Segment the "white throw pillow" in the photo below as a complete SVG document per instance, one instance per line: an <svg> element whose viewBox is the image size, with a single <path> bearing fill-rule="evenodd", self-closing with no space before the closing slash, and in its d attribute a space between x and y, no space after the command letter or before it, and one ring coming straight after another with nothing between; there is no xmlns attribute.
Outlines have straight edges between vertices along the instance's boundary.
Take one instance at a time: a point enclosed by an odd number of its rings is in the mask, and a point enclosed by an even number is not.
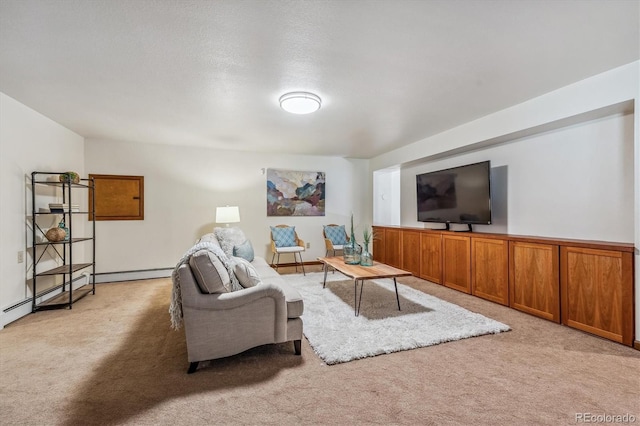
<svg viewBox="0 0 640 426"><path fill-rule="evenodd" d="M260 277L253 265L245 259L238 257L234 257L233 260L234 264L233 269L236 276L241 285L245 288L249 288L257 285L262 282Z"/></svg>

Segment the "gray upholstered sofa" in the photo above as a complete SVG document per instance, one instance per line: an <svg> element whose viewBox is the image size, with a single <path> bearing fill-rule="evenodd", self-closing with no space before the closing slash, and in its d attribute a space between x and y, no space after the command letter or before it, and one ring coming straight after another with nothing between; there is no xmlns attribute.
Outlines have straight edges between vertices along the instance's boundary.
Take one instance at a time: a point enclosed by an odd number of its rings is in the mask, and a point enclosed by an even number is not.
<svg viewBox="0 0 640 426"><path fill-rule="evenodd" d="M303 301L298 291L289 285L260 257L254 257L251 248L251 262L235 257L237 244L243 237L242 231L231 231L227 228L216 228L214 233L203 236L178 266L177 271L181 296L182 321L185 327L189 366L188 373L195 372L199 362L233 355L260 345L293 341L295 353L300 356L301 350ZM225 265L219 251L215 246L225 249L229 263ZM237 289L231 287L241 284Z"/></svg>

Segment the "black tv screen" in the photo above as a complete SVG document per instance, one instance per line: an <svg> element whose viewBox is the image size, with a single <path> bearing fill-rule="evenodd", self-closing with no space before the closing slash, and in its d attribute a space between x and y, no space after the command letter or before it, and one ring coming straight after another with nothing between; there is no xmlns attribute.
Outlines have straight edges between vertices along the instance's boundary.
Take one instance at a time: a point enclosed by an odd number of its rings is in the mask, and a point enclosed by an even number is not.
<svg viewBox="0 0 640 426"><path fill-rule="evenodd" d="M417 193L417 221L426 222L474 224L491 224L490 161L477 163L443 170L416 175Z"/></svg>

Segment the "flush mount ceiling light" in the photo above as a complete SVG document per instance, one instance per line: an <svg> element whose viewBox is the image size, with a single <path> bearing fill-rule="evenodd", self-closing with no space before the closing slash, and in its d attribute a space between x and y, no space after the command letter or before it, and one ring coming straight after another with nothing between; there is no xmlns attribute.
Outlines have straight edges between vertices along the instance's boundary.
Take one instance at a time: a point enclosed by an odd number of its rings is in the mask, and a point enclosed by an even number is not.
<svg viewBox="0 0 640 426"><path fill-rule="evenodd" d="M279 102L282 109L288 112L296 114L306 114L314 112L320 109L321 105L321 98L314 94L307 92L291 92L285 94L280 97Z"/></svg>

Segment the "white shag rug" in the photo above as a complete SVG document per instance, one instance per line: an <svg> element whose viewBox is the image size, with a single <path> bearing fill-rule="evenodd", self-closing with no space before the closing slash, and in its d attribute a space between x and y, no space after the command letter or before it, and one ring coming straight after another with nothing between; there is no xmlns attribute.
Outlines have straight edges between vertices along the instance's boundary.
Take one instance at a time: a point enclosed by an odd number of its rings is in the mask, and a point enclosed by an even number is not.
<svg viewBox="0 0 640 426"><path fill-rule="evenodd" d="M359 317L354 316L354 282L338 272L328 273L326 289L322 287L323 273L314 273L285 275L281 276L299 291L304 299L303 332L317 355L328 365L336 364L373 356L434 345L451 341L489 334L495 334L510 330L509 326L399 283L398 290L402 311L398 310L392 278L365 281Z"/></svg>

